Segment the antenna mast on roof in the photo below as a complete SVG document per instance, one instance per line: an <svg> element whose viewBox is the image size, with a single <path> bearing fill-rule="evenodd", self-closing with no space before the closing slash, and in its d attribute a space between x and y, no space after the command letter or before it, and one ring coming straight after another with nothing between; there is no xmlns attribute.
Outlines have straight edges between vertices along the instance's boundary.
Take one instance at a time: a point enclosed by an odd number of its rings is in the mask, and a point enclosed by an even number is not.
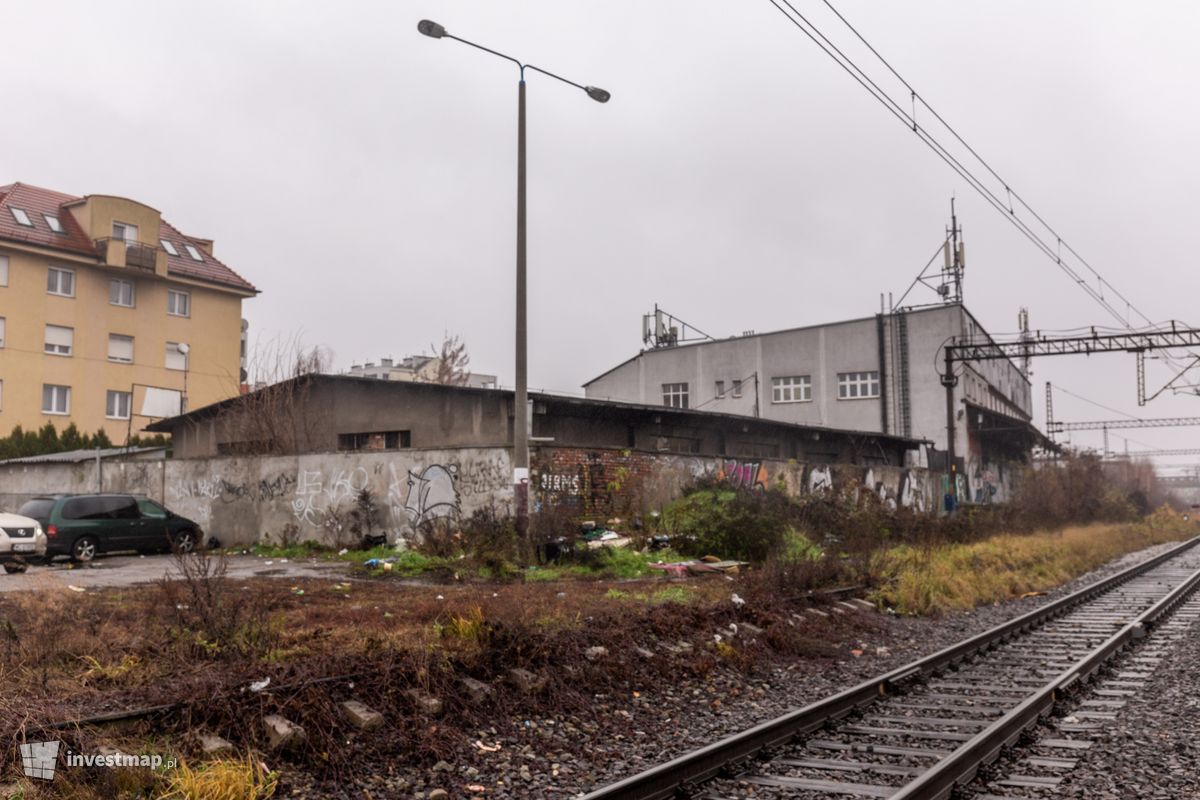
<svg viewBox="0 0 1200 800"><path fill-rule="evenodd" d="M904 301L915 287L919 283L935 291L941 299L941 304L961 304L963 300L963 276L965 265L965 243L961 240L962 230L957 221L954 197L951 201L951 224L946 230L945 238L940 248L943 263L940 269L934 269L933 265L937 259L937 251L897 302L889 309L893 313L901 309ZM917 308L923 306L917 305L906 308ZM938 305L934 303L926 305Z"/></svg>
<svg viewBox="0 0 1200 800"><path fill-rule="evenodd" d="M675 346L683 342L707 340L715 340L711 336L662 310L655 304L653 313L643 315L643 344L655 349Z"/></svg>

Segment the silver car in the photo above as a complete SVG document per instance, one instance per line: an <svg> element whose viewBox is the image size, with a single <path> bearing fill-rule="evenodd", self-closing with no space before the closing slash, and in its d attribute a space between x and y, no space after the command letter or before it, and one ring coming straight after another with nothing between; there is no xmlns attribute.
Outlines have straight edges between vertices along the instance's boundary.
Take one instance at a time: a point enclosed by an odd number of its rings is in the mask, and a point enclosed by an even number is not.
<svg viewBox="0 0 1200 800"><path fill-rule="evenodd" d="M46 556L47 538L39 523L32 518L10 513L0 513L0 564L7 573L23 572L29 562L42 560Z"/></svg>

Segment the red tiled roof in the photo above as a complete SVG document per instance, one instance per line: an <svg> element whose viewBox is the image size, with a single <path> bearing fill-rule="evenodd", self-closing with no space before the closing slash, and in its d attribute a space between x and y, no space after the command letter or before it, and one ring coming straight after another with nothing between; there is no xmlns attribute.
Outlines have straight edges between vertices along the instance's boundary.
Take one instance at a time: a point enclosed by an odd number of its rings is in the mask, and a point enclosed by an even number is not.
<svg viewBox="0 0 1200 800"><path fill-rule="evenodd" d="M18 241L81 254L97 258L96 246L77 223L71 213L61 206L83 199L62 193L21 183L15 183L0 187L0 240ZM168 274L214 283L252 292L258 291L254 286L220 261L203 250L198 241L184 235L165 220L161 220L159 238L172 242L179 255L174 256L167 252ZM53 233L42 215L47 213L58 217L64 229L64 234ZM24 209L33 224L33 228L18 223L11 213L10 208ZM198 262L189 256L185 248L185 244L192 244L200 253L204 261ZM159 242L146 242L160 248Z"/></svg>

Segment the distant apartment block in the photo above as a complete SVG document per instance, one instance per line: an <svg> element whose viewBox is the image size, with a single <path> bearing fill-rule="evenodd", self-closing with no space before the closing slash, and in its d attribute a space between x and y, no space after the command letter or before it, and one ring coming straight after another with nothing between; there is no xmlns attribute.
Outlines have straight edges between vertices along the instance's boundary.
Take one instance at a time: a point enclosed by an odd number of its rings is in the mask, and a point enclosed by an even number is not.
<svg viewBox="0 0 1200 800"><path fill-rule="evenodd" d="M410 356L398 361L388 358L381 359L380 363L368 362L361 365L353 364L346 374L350 376L372 378L384 380L430 382L436 381L441 360L435 356ZM467 372L465 387L492 389L497 388L497 376Z"/></svg>
<svg viewBox="0 0 1200 800"><path fill-rule="evenodd" d="M0 186L0 435L5 435L16 425L36 429L51 421L60 431L73 422L85 433L103 429L115 443L157 419L237 395L242 377L242 300L256 296L257 289L215 257L211 240L183 234L149 206L134 200L101 194L79 197L19 183Z"/></svg>

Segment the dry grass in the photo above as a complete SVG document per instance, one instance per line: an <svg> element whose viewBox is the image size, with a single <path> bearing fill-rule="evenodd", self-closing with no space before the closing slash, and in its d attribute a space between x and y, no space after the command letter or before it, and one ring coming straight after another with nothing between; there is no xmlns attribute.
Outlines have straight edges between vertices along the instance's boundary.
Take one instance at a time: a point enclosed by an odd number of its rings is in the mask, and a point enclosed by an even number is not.
<svg viewBox="0 0 1200 800"><path fill-rule="evenodd" d="M927 615L1009 600L1027 592L1048 590L1123 554L1165 542L1181 540L1200 531L1173 512L1164 508L1137 524L1097 524L1068 527L1060 531L1025 534L1000 534L978 542L962 544L944 543L924 548L903 545L878 553L873 568L885 581L876 596L901 613Z"/></svg>
<svg viewBox="0 0 1200 800"><path fill-rule="evenodd" d="M193 767L185 762L163 776L166 788L157 800L266 800L274 795L278 784L278 775L252 756L241 758L218 759Z"/></svg>

